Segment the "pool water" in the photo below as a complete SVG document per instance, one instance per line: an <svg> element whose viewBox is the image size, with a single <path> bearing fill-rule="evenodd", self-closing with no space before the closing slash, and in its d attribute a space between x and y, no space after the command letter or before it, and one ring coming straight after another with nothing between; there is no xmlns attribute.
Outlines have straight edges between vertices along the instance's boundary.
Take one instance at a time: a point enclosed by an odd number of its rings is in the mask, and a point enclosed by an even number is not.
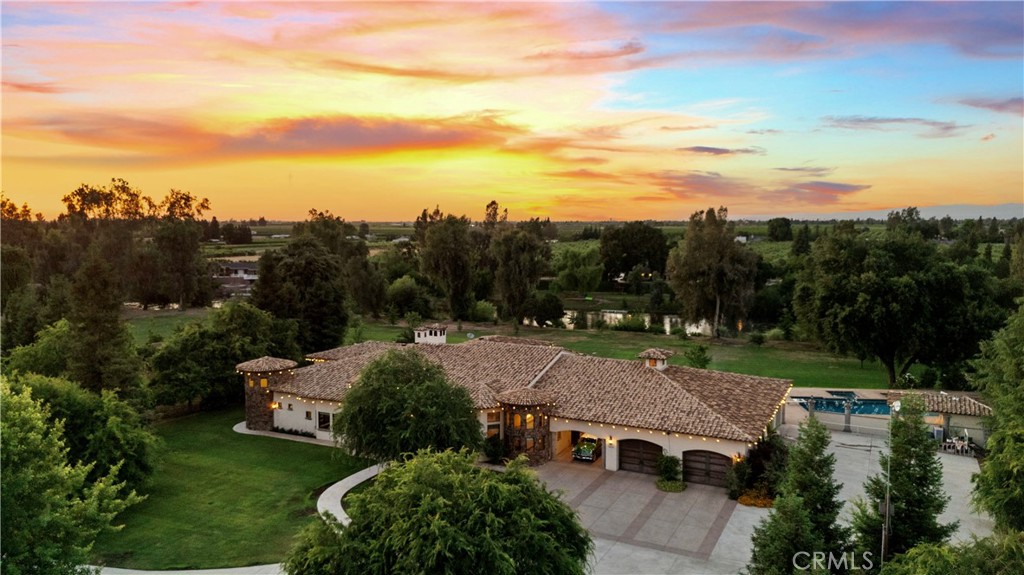
<svg viewBox="0 0 1024 575"><path fill-rule="evenodd" d="M890 415L890 407L885 399L855 399L851 409L851 414L856 415ZM815 399L815 411L844 414L846 399L833 398L803 397L793 397L792 399L798 400L801 406L806 410L808 409L807 401L811 399Z"/></svg>

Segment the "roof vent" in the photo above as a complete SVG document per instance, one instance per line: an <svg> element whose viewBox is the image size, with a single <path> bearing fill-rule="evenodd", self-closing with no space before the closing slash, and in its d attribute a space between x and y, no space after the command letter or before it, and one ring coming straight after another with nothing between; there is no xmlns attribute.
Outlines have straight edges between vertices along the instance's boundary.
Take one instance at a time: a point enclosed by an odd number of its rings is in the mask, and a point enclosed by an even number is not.
<svg viewBox="0 0 1024 575"><path fill-rule="evenodd" d="M446 338L447 326L435 323L427 325L421 326L414 329L414 343L419 344L447 344Z"/></svg>
<svg viewBox="0 0 1024 575"><path fill-rule="evenodd" d="M674 351L658 348L653 348L643 351L637 356L644 361L646 366L662 371L667 367L667 360L674 355Z"/></svg>

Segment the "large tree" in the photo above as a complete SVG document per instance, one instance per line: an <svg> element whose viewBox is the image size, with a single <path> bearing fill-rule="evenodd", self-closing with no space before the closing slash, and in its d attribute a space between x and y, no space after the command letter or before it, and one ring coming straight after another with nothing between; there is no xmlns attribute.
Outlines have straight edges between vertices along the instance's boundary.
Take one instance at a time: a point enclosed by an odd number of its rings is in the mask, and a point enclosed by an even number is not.
<svg viewBox="0 0 1024 575"><path fill-rule="evenodd" d="M333 432L340 445L352 455L382 461L392 460L423 448L445 449L476 448L482 444L481 428L471 398L465 388L449 382L441 368L413 350L392 350L367 365L360 374L357 382L347 393L341 409L335 414Z"/></svg>
<svg viewBox="0 0 1024 575"><path fill-rule="evenodd" d="M918 545L906 553L885 564L881 575L956 575L973 574L996 575L1018 575L1024 572L1024 533L1012 530L1008 532L998 532L989 536L954 545L946 545L927 543Z"/></svg>
<svg viewBox="0 0 1024 575"><path fill-rule="evenodd" d="M125 482L127 488L140 490L153 471L157 438L147 429L137 410L108 391L98 394L83 389L77 384L66 379L30 374L13 374L9 383L15 394L30 388L32 396L46 406L51 424L64 421L64 438L68 451L68 460L73 463L93 465L87 476L87 483L91 484L117 471L117 478Z"/></svg>
<svg viewBox="0 0 1024 575"><path fill-rule="evenodd" d="M811 553L824 550L821 539L814 531L810 514L802 498L796 495L784 495L775 499L772 511L755 529L752 538L753 550L746 571L749 575L786 575L803 571L797 565L810 564L810 558L801 564L801 553Z"/></svg>
<svg viewBox="0 0 1024 575"><path fill-rule="evenodd" d="M260 258L258 271L259 277L253 289L252 303L280 319L295 319L298 323L297 343L304 352L328 349L342 344L348 324L347 290L339 257L332 253L317 239L307 234L293 240L282 250L269 250Z"/></svg>
<svg viewBox="0 0 1024 575"><path fill-rule="evenodd" d="M979 474L974 476L975 486L974 499L977 505L989 513L1000 527L1024 531L1024 301L1021 306L1009 320L1006 326L990 340L982 343L980 357L973 363L976 373L974 384L982 391L993 411L990 421L992 431L986 443L987 453Z"/></svg>
<svg viewBox="0 0 1024 575"><path fill-rule="evenodd" d="M710 207L705 212L698 211L691 215L684 240L669 253L667 277L683 308L683 314L688 321L697 322L704 320L712 324L714 337L718 337L720 322L725 315L741 318L753 296L758 257L749 249L735 241L734 226L727 221L727 208L721 207L716 211Z"/></svg>
<svg viewBox="0 0 1024 575"><path fill-rule="evenodd" d="M857 547L862 552L868 551L881 560L882 530L885 518L883 511L887 490L890 494L890 531L884 560L888 561L892 556L906 552L920 543L943 543L957 528L958 522L944 524L939 522L939 516L946 508L949 498L943 491L943 469L934 445L930 427L924 420L924 405L920 398L911 395L903 397L901 408L890 420L889 451L879 454L880 473L869 477L863 486L868 499L855 501L851 524L857 539Z"/></svg>
<svg viewBox="0 0 1024 575"><path fill-rule="evenodd" d="M294 320L278 320L269 313L244 302L238 302L215 311L207 321L187 325L170 338L154 355L151 361L154 372L152 387L158 401L166 404L199 401L208 406L239 404L243 401L243 392L234 365L252 358L266 355L296 359L301 355L296 340L297 327Z"/></svg>
<svg viewBox="0 0 1024 575"><path fill-rule="evenodd" d="M503 474L475 466L476 455L466 451L437 453L423 450L414 457L386 468L366 491L351 496L345 501L352 523L344 528L327 517L307 527L283 564L289 575L331 575L375 573L427 573L474 574L484 571L501 575L537 573L584 574L593 543L574 511L556 495L547 490L521 460L511 463Z"/></svg>
<svg viewBox="0 0 1024 575"><path fill-rule="evenodd" d="M599 287L604 271L599 250L596 246L589 249L580 249L570 248L561 250L553 262L553 267L557 277L553 283L552 288L558 291L568 291L579 292L583 294L594 291Z"/></svg>
<svg viewBox="0 0 1024 575"><path fill-rule="evenodd" d="M643 222L635 221L621 226L605 228L600 236L600 251L605 273L610 280L621 274L625 274L638 265L642 265L660 273L664 272L669 249L666 237L662 231Z"/></svg>
<svg viewBox="0 0 1024 575"><path fill-rule="evenodd" d="M550 255L550 249L545 242L533 234L522 229L506 228L497 233L491 242L490 250L492 258L498 264L495 273L495 284L503 315L513 319L517 328L527 314L527 305Z"/></svg>
<svg viewBox="0 0 1024 575"><path fill-rule="evenodd" d="M0 420L0 510L0 539L3 543L3 574L75 574L91 572L86 566L91 547L98 534L109 529L115 516L129 506L142 500L133 492L126 493L123 484L117 482L114 474L102 477L90 485L87 480L92 464L69 464L63 436L63 422L49 420L48 409L32 398L29 389L13 394L5 378L0 380L3 416Z"/></svg>
<svg viewBox="0 0 1024 575"><path fill-rule="evenodd" d="M837 557L850 549L850 530L838 522L843 503L839 493L843 485L834 481L835 455L828 452L831 435L827 428L818 419L812 415L800 425L797 441L790 447L785 475L780 488L782 494L803 497L803 508L807 510L814 534L822 540L822 550Z"/></svg>
<svg viewBox="0 0 1024 575"><path fill-rule="evenodd" d="M126 326L120 319L121 301L116 272L96 249L92 249L76 275L72 288L72 305L69 318L70 328L70 346L68 352L67 365L69 378L77 382L90 391L113 390L125 397L136 397L140 387L142 363L136 353L134 343Z"/></svg>
<svg viewBox="0 0 1024 575"><path fill-rule="evenodd" d="M991 276L969 265L958 265L943 258L935 246L918 235L898 228L877 238L857 233L851 226L819 238L799 275L793 303L798 318L829 350L865 358L876 357L886 367L890 387L895 387L899 378L916 362L948 367L977 353L978 342L988 337L1001 324L1004 314L994 301L994 287Z"/></svg>
<svg viewBox="0 0 1024 575"><path fill-rule="evenodd" d="M421 250L421 264L423 272L445 295L448 305L451 319L467 319L472 300L472 292L474 276L469 238L470 221L466 218L449 215L441 219L430 223L425 229Z"/></svg>

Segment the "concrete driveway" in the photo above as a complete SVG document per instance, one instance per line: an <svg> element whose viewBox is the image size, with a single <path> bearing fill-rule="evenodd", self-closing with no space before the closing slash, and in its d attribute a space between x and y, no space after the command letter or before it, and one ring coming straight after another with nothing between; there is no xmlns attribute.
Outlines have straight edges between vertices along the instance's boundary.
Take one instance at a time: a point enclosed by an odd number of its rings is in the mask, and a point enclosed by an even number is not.
<svg viewBox="0 0 1024 575"><path fill-rule="evenodd" d="M683 492L676 494L660 492L655 487L655 477L626 471L608 472L599 464L564 461L553 461L536 468L539 477L550 489L563 491L563 499L579 512L582 522L595 540L595 551L591 566L594 574L733 574L741 571L749 560L753 530L770 511L737 505L728 499L725 489L692 484ZM884 439L834 431L829 450L836 455L836 480L844 484L839 496L846 501L841 518L848 523L853 499L864 496L863 484L867 477L879 473L878 454L884 447ZM940 453L944 476L944 490L952 499L939 521L960 521L959 529L950 539L960 541L991 534L993 522L987 516L976 513L970 508L971 475L979 470L977 461L969 457ZM783 426L783 435L795 436L796 426Z"/></svg>
<svg viewBox="0 0 1024 575"><path fill-rule="evenodd" d="M583 526L589 530L596 543L593 573L735 573L746 563L750 533L744 526L756 524L763 514L740 512L736 527L726 531L737 510L736 502L727 499L725 489L692 484L683 493L665 493L656 489L654 476L624 471L611 472L590 463L553 461L536 468L539 477L551 490L561 490L566 501L579 512ZM715 552L723 544L722 552Z"/></svg>

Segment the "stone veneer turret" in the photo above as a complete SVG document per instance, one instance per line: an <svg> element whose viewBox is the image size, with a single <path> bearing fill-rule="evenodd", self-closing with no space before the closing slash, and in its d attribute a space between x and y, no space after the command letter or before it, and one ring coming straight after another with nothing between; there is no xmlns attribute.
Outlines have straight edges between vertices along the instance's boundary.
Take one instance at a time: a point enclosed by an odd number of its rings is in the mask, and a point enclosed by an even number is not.
<svg viewBox="0 0 1024 575"><path fill-rule="evenodd" d="M297 366L296 361L265 356L260 358L241 363L236 366L236 371L244 376L245 394L245 412L246 428L254 430L269 431L273 429L274 423L274 412L272 386L291 374L291 369Z"/></svg>
<svg viewBox="0 0 1024 575"><path fill-rule="evenodd" d="M502 410L504 421L504 442L507 456L511 459L525 453L531 465L539 465L552 459L553 451L550 439L550 417L554 409L554 395L550 392L527 388L518 388L500 394L496 397Z"/></svg>

